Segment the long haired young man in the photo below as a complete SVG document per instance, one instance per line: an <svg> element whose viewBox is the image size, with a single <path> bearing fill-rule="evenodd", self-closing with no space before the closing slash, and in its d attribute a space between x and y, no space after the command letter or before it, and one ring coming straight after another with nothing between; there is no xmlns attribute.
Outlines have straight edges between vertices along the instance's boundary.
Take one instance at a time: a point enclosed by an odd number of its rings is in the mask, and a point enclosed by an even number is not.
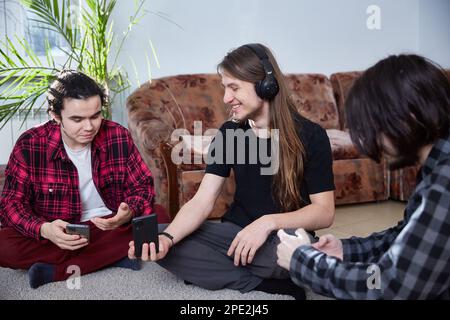
<svg viewBox="0 0 450 320"><path fill-rule="evenodd" d="M303 228L311 232L330 226L334 218L334 187L331 150L329 140L324 129L300 115L291 99L279 67L269 49L261 44L249 44L240 47L228 53L218 67L224 89L224 103L230 106L234 119L223 124L211 145L206 173L195 196L182 207L170 225L161 227L165 232L159 236L159 251L157 255L153 244L143 246L143 260L155 261L187 282L212 290L228 288L246 292L254 290L291 295L298 299L304 299L304 292L290 281L288 272L276 265L277 230ZM231 170L235 174L236 190L230 209L224 214L221 223L205 222ZM130 243L129 257L134 257L134 243ZM270 161L265 161L262 150L266 150Z"/></svg>

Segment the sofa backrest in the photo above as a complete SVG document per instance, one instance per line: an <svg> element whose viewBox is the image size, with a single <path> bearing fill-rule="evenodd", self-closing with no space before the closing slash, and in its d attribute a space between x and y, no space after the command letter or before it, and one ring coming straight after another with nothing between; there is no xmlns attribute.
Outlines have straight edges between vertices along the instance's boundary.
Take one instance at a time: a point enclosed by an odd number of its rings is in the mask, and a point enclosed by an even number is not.
<svg viewBox="0 0 450 320"><path fill-rule="evenodd" d="M345 100L355 80L361 76L362 72L355 71L353 72L345 72L335 73L330 76L330 80L332 85L339 114L340 124L340 128L344 130L347 128L347 125L345 117Z"/></svg>
<svg viewBox="0 0 450 320"><path fill-rule="evenodd" d="M194 131L194 121L201 121L204 131L211 128L217 128L229 118L229 108L223 102L223 90L218 74L196 74L194 75L184 75L172 76L154 80L149 84L143 85L133 93L129 106L143 104L148 108L130 107L131 116L142 117L144 112L147 121L151 120L155 126L155 130L167 131L165 135L171 133L174 128L186 128L192 135ZM325 75L315 74L288 74L285 79L290 90L298 111L307 118L318 123L326 129L339 129L339 117L331 83ZM140 109L139 114L135 114L135 109ZM161 133L154 138L161 138Z"/></svg>
<svg viewBox="0 0 450 320"><path fill-rule="evenodd" d="M293 100L296 105L299 112L301 114L308 119L320 124L324 129L339 129L340 127L339 115L335 99L333 93L333 89L330 81L325 75L317 74L288 74L286 77L286 81L288 86L291 91Z"/></svg>

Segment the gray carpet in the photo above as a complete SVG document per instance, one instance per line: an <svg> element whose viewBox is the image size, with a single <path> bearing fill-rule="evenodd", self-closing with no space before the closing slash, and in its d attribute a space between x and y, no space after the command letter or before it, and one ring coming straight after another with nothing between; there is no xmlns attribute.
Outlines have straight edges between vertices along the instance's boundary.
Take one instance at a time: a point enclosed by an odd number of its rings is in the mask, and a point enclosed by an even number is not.
<svg viewBox="0 0 450 320"><path fill-rule="evenodd" d="M191 285L185 285L184 282L154 263L145 263L140 271L135 271L119 268L109 268L90 274L81 277L80 289L69 289L65 281L45 285L35 289L29 288L27 272L23 270L15 270L0 268L0 300L19 299L31 299L35 300L46 299L55 299L68 300L72 299L89 300L95 299L152 300L222 300L226 299L233 300L293 300L291 296L268 294L256 291L244 294L237 291L226 289L215 291L210 291ZM328 298L313 293L307 289L307 298L313 300L321 300Z"/></svg>

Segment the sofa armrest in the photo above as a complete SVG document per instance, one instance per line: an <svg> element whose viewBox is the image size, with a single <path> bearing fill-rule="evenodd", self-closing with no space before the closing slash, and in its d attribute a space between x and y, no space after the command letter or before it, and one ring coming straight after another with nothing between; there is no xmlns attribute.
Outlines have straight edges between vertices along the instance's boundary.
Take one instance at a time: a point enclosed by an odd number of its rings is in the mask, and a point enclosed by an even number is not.
<svg viewBox="0 0 450 320"><path fill-rule="evenodd" d="M179 143L175 145L167 143L161 143L160 147L168 182L168 209L171 220L173 219L183 204L190 200L195 194L203 178L206 163L181 163L180 164L174 163L172 153L175 147L182 148L183 152L188 154L191 160L197 158L201 155L203 160L207 153L209 145L214 136L207 136L199 137L187 135L180 139ZM220 218L229 207L234 196L235 189L233 176L233 172L225 183L220 195L216 201L213 210L209 216L209 219ZM202 148L195 147L191 144L197 137L202 144Z"/></svg>
<svg viewBox="0 0 450 320"><path fill-rule="evenodd" d="M160 152L163 160L168 183L168 192L167 196L168 200L168 209L170 218L173 219L179 210L180 209L179 174L178 170L185 171L192 171L205 168L204 162L196 163L202 160L207 153L213 136L205 136L183 135L179 137L179 142L175 145L173 145L167 142L161 142L159 146ZM189 160L188 163L184 163L176 164L172 159L172 153L176 145L183 151L177 156L182 157L181 162L185 156Z"/></svg>
<svg viewBox="0 0 450 320"><path fill-rule="evenodd" d="M180 176L179 171L190 171L201 170L206 167L202 160L207 154L213 136L180 135L178 144L173 145L167 142L161 142L159 148L163 161L168 184L168 192L167 196L168 200L168 214L172 220L180 209ZM181 157L179 165L172 160L172 153L176 147L182 152L177 156ZM187 163L182 162L187 159Z"/></svg>
<svg viewBox="0 0 450 320"><path fill-rule="evenodd" d="M163 160L167 178L168 182L168 213L171 220L174 218L180 207L179 202L178 181L177 166L172 162L171 158L171 154L173 147L172 145L166 142L161 142L159 147Z"/></svg>

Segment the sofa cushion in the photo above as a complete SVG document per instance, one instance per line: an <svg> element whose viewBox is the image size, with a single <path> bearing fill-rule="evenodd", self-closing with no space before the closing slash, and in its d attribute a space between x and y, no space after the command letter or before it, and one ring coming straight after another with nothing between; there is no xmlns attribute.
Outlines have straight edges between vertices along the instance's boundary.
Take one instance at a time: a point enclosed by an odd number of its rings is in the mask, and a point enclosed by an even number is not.
<svg viewBox="0 0 450 320"><path fill-rule="evenodd" d="M306 118L321 125L325 129L339 129L339 116L330 81L325 75L317 74L289 74L285 76L287 84L292 94L292 98L297 107L298 111Z"/></svg>

